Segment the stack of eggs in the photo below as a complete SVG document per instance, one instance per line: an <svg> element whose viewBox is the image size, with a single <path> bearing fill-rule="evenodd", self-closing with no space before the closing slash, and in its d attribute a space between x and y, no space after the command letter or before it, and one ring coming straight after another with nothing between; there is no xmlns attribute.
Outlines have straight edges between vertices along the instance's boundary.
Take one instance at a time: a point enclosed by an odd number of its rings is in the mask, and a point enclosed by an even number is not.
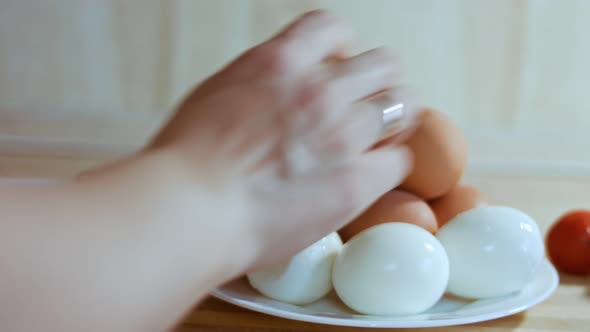
<svg viewBox="0 0 590 332"><path fill-rule="evenodd" d="M422 122L406 143L414 153L414 169L401 185L383 196L360 216L338 232L330 234L281 264L247 274L250 284L261 293L276 300L294 304L307 304L322 298L333 289L346 305L359 313L374 315L404 315L421 313L435 305L445 293L472 299L480 299L504 296L521 290L534 276L544 257L543 241L537 223L524 213L509 207L488 205L484 196L475 188L459 183L467 162L466 143L461 131L442 113L428 110L423 113Z"/></svg>

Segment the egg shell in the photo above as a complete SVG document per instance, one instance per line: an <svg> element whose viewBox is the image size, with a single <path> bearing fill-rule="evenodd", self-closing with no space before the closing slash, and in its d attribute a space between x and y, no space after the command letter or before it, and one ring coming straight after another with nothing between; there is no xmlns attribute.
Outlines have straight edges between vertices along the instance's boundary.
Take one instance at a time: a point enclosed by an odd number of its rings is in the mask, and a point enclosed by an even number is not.
<svg viewBox="0 0 590 332"><path fill-rule="evenodd" d="M340 236L345 242L362 231L378 224L389 222L403 222L417 225L432 233L437 232L437 223L435 215L427 203L420 198L410 193L399 190L393 190L385 194L363 213L339 231Z"/></svg>
<svg viewBox="0 0 590 332"><path fill-rule="evenodd" d="M334 289L342 301L352 309L363 314L378 315L403 315L420 313L435 305L445 292L449 275L449 263L445 250L436 238L421 227L405 223L385 223L370 228L357 235L344 245L334 264L333 277Z"/></svg>
<svg viewBox="0 0 590 332"><path fill-rule="evenodd" d="M284 302L298 305L311 303L323 297L332 290L332 271L333 263L342 246L342 242L337 233L333 232L295 255L286 261L275 265L248 273L247 278L251 286L267 297Z"/></svg>
<svg viewBox="0 0 590 332"><path fill-rule="evenodd" d="M429 204L436 216L439 228L445 224L460 213L477 207L487 205L487 199L482 192L473 186L465 185L458 185L443 196L429 202Z"/></svg>
<svg viewBox="0 0 590 332"><path fill-rule="evenodd" d="M462 175L467 163L467 146L465 138L461 130L443 113L431 110L424 110L421 115L421 123L414 133L406 143L414 155L414 166L412 171L399 188L410 192L426 200L430 200L442 196L456 186Z"/></svg>
<svg viewBox="0 0 590 332"><path fill-rule="evenodd" d="M544 244L539 228L533 219L523 212L513 208L501 206L482 206L459 214L439 230L437 237L445 248L449 259L451 273L447 291L455 295L466 298L481 299L503 296L519 291L534 278L544 258Z"/></svg>

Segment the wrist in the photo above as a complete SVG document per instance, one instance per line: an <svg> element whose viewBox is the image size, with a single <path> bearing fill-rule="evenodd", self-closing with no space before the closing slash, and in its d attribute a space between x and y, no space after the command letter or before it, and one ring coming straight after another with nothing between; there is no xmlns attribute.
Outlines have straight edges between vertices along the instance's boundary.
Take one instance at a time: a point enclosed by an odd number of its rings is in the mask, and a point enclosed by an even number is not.
<svg viewBox="0 0 590 332"><path fill-rule="evenodd" d="M102 171L88 175L76 180L77 185L84 186L85 190L98 186L106 188L111 201L125 202L125 212L133 214L129 218L147 223L146 227L158 230L148 246L162 245L159 249L164 255L169 254L171 258L180 257L185 258L177 263L182 266L171 267L178 271L185 271L191 277L192 282L209 289L244 272L252 263L256 255L255 249L247 243L249 239L245 234L249 234L246 199L238 183L230 186L211 178L207 178L175 153L167 150L151 150L116 163Z"/></svg>

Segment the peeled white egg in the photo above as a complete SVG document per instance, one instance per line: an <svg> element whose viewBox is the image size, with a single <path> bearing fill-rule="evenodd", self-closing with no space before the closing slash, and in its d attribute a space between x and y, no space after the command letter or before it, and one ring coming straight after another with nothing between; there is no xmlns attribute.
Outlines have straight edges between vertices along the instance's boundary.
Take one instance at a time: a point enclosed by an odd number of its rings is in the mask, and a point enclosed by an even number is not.
<svg viewBox="0 0 590 332"><path fill-rule="evenodd" d="M331 291L332 287L331 278L333 263L342 246L342 242L338 234L334 232L328 235L284 262L267 268L252 272L247 275L248 280L253 287L266 296L279 301L294 304L308 304L321 298Z"/></svg>
<svg viewBox="0 0 590 332"><path fill-rule="evenodd" d="M462 297L480 299L506 295L521 290L534 276L544 257L544 249L543 240L538 226L530 216L514 208L498 206L485 206L466 211L458 215L441 228L437 237L446 249L450 264L450 276L448 288L448 292Z"/></svg>
<svg viewBox="0 0 590 332"><path fill-rule="evenodd" d="M442 297L447 285L449 274L449 266L447 256L443 247L433 235L419 226L397 222L376 225L356 235L344 245L334 264L333 277L334 288L342 301L352 309L361 313L375 315L399 315L420 313L431 307Z"/></svg>

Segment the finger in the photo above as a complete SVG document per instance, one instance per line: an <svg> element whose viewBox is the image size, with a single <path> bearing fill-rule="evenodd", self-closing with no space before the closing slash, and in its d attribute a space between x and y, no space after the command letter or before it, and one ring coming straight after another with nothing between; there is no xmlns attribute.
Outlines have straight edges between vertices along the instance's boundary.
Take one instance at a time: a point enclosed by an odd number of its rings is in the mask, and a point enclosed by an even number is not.
<svg viewBox="0 0 590 332"><path fill-rule="evenodd" d="M383 131L383 122L381 114L381 110L376 104L368 102L359 102L353 106L353 110L347 113L336 123L331 127L304 138L304 140L320 164L331 163L337 163L354 158L376 143L381 136Z"/></svg>
<svg viewBox="0 0 590 332"><path fill-rule="evenodd" d="M327 59L344 57L347 49L351 43L351 31L345 26L335 17L324 11L319 10L307 13L302 16L289 25L275 36L271 41L275 41L287 45L294 61L293 66L298 69L318 64Z"/></svg>
<svg viewBox="0 0 590 332"><path fill-rule="evenodd" d="M382 195L402 182L409 172L411 167L412 159L410 152L405 147L379 149L365 154L354 161L336 166L313 173L298 179L295 183L289 184L288 188L279 188L281 195L262 196L260 203L264 213L269 213L277 216L277 223L270 225L264 224L265 230L258 236L264 236L265 241L277 241L268 247L282 248L290 254L316 241L323 236L340 228L359 214ZM293 237L292 232L285 232L285 227L291 223L294 232L298 231L299 236ZM286 234L285 237L278 237L277 234Z"/></svg>
<svg viewBox="0 0 590 332"><path fill-rule="evenodd" d="M337 229L359 214L383 194L400 184L410 172L412 160L411 153L406 147L397 147L372 151L349 163L327 169L325 172L312 175L301 181L301 188L305 186L310 188L301 189L309 192L308 200L317 202L318 211L302 211L302 220L315 219L318 224L325 223L318 231L331 231Z"/></svg>
<svg viewBox="0 0 590 332"><path fill-rule="evenodd" d="M424 110L422 107L419 107L412 97L407 92L402 89L398 88L369 100L382 110L384 126L384 132L378 143L373 148L378 148L386 145L401 144L412 135L421 122L421 116Z"/></svg>
<svg viewBox="0 0 590 332"><path fill-rule="evenodd" d="M323 11L312 11L302 16L289 25L274 37L267 41L248 50L200 85L199 93L203 94L216 88L221 84L234 84L249 81L256 77L263 77L267 75L281 76L287 73L301 71L302 68L317 64L325 60L345 58L347 54L346 50L351 41L351 32L333 16Z"/></svg>
<svg viewBox="0 0 590 332"><path fill-rule="evenodd" d="M259 77L265 74L276 75L282 75L289 72L297 72L308 66L315 65L325 60L344 58L347 54L346 50L351 42L351 32L333 16L324 11L313 11L303 15L290 24L271 39L259 45L248 50L203 83L200 90L204 91L215 88L220 84L237 83L251 80L255 77Z"/></svg>
<svg viewBox="0 0 590 332"><path fill-rule="evenodd" d="M351 104L391 88L396 74L396 68L390 56L381 49L375 49L346 60L328 65L311 74L296 93L296 105L304 111L291 114L295 135L304 135L332 125L340 119L345 110L349 110Z"/></svg>
<svg viewBox="0 0 590 332"><path fill-rule="evenodd" d="M337 62L333 62L325 69L330 72L329 76L333 82L335 93L340 96L343 102L349 103L361 100L389 89L393 87L395 81L399 79L399 69L396 65L392 56L387 53L384 49L378 48L363 53L343 61Z"/></svg>

